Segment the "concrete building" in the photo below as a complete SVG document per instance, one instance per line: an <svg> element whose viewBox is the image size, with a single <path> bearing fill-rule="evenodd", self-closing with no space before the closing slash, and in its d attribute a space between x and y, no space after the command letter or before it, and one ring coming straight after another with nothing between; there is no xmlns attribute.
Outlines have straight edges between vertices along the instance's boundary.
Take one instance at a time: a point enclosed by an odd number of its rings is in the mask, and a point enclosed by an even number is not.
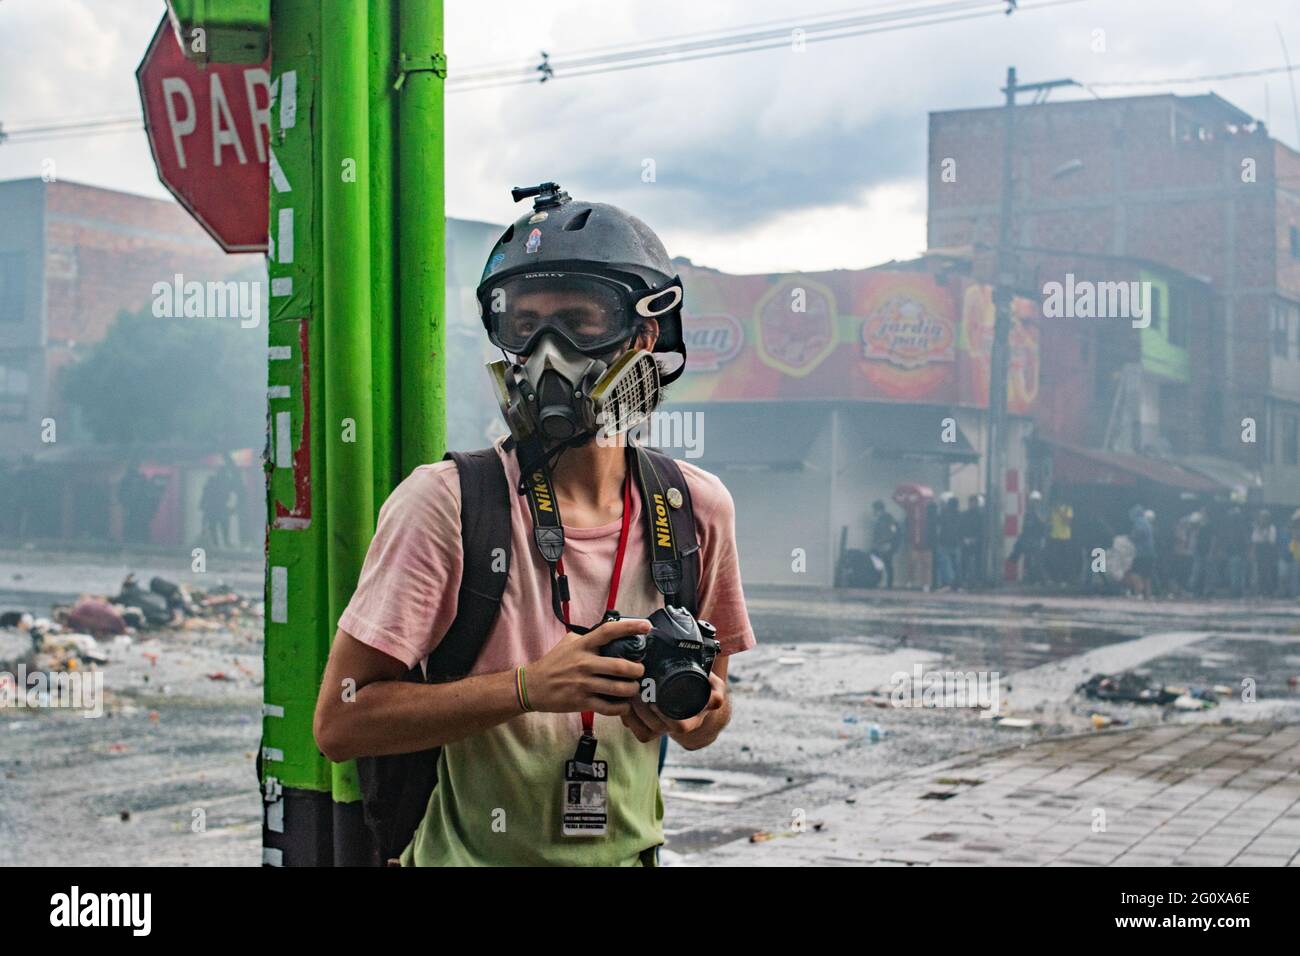
<svg viewBox="0 0 1300 956"><path fill-rule="evenodd" d="M1013 164L1015 182L1013 240L1018 248L1017 286L1041 290L1044 282L1086 270L1097 282L1138 276L1169 284L1160 307L1176 338L1186 329L1186 345L1145 338L1138 351L1138 371L1127 370L1106 384L1111 405L1130 421L1114 423L1109 412L1097 417L1097 445L1189 462L1225 483L1250 485L1260 502L1288 507L1300 506L1300 154L1269 137L1264 125L1212 93L1201 96L1160 95L1018 106ZM931 248L962 247L974 250L976 276L990 276L1000 208L1003 119L1000 107L931 113L928 241ZM1126 348L1118 339L1129 334L1115 322L1095 339L1101 348ZM1207 288L1213 305L1200 318L1187 310L1202 309ZM1244 440L1246 419L1255 422L1255 442Z"/></svg>
<svg viewBox="0 0 1300 956"><path fill-rule="evenodd" d="M38 178L0 182L0 460L0 538L134 542L187 547L202 531L199 504L206 481L222 467L223 457L198 441L136 442L129 445L97 443L60 395L59 370L83 356L102 339L119 314L148 308L157 282L222 281L236 277L259 285L263 320L267 299L262 255L226 255L177 203L67 182L46 182ZM451 447L482 447L499 416L480 357L488 358L473 291L500 226L448 218L447 233L448 442ZM231 542L240 547L258 547L263 539L264 493L260 447L229 450L243 490L230 526ZM153 486L152 517L132 522L121 500L123 480L132 469ZM267 343L265 322L249 328L250 342ZM46 420L55 422L57 442L47 441ZM266 389L265 370L248 387ZM258 433L261 417L248 430Z"/></svg>
<svg viewBox="0 0 1300 956"><path fill-rule="evenodd" d="M261 256L227 256L178 204L96 187L31 178L0 183L0 459L15 459L49 448L41 437L43 419L55 419L59 441L84 439L57 393L57 371L102 338L121 310L136 311L151 302L153 285L179 274L201 281L222 279L235 272L257 266Z"/></svg>
<svg viewBox="0 0 1300 956"><path fill-rule="evenodd" d="M950 491L963 499L983 490L982 458L987 454L988 359L993 321L991 291L940 258L866 269L771 275L730 275L677 260L686 292L684 329L690 357L685 375L667 390L667 402L649 436L651 443L719 475L735 498L737 538L746 582L827 586L834 583L837 562L844 549L865 551L870 543L873 500L883 500L903 526L906 518L895 496L903 486L923 486L934 497ZM1039 351L1033 301L1017 298L1010 389L1011 428L1008 437L1008 545L1017 533L1024 500L1025 440L1032 431L1032 411L1039 394ZM897 583L929 586L925 572L906 575L906 548L895 561Z"/></svg>

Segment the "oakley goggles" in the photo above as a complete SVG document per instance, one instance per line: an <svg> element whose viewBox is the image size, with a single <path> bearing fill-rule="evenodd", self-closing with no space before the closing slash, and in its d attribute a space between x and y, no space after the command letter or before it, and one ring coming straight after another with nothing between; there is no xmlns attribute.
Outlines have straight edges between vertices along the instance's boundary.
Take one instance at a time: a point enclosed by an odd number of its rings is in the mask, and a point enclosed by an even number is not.
<svg viewBox="0 0 1300 956"><path fill-rule="evenodd" d="M541 335L553 331L583 354L600 355L633 337L642 320L671 312L681 301L682 291L679 279L654 292L640 289L603 275L568 272L537 272L506 276L479 289L479 307L493 345L519 356L530 352Z"/></svg>

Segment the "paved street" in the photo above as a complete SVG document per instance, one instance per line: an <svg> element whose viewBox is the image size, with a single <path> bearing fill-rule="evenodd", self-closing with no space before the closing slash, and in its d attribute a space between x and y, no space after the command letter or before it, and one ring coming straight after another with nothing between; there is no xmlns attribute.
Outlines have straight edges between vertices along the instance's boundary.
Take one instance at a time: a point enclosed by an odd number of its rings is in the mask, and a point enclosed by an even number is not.
<svg viewBox="0 0 1300 956"><path fill-rule="evenodd" d="M847 862L952 863L1288 863L1297 853L1297 741L1300 695L1288 679L1300 675L1300 636L1294 603L1137 601L1002 592L992 595L855 592L753 588L747 595L759 645L732 661L734 719L717 743L694 753L671 745L663 779L667 864ZM142 633L129 648L111 648L105 665L106 719L88 721L69 711L11 711L0 714L0 864L259 864L261 805L252 764L259 740L263 648L258 627L241 631L167 630ZM107 560L76 556L0 554L0 606L46 611L52 601L116 588L127 570L203 583L147 555ZM999 674L999 722L975 706L894 708L888 700L893 675L917 668ZM1090 675L1138 670L1165 683L1227 690L1206 710L1097 702L1075 691ZM213 566L208 574L252 595L261 589L259 568L252 563ZM30 642L20 633L0 631L0 661L20 659ZM1093 731L1094 715L1127 729ZM1105 830L1093 833L1094 810L1104 811ZM798 809L810 829L791 834ZM774 834L764 843L747 842L758 832Z"/></svg>
<svg viewBox="0 0 1300 956"><path fill-rule="evenodd" d="M1201 866L1300 865L1300 726L1175 725L1077 735L948 760L861 791L834 805L807 811L798 830L789 820L756 842L737 840L696 859L700 865L1036 865Z"/></svg>

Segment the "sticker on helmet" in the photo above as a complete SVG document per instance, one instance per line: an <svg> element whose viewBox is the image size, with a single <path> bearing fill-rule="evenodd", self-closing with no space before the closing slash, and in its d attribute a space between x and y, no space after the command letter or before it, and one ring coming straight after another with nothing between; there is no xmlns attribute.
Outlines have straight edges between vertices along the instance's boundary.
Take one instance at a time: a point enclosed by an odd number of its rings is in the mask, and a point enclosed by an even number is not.
<svg viewBox="0 0 1300 956"><path fill-rule="evenodd" d="M525 254L537 253L539 251L541 242L541 230L535 227L529 234L525 246Z"/></svg>
<svg viewBox="0 0 1300 956"><path fill-rule="evenodd" d="M538 211L528 218L528 224L534 224L543 221L548 218L548 213L545 211Z"/></svg>
<svg viewBox="0 0 1300 956"><path fill-rule="evenodd" d="M484 279L499 267L505 258L505 252L497 252L491 256L486 265L480 280Z"/></svg>

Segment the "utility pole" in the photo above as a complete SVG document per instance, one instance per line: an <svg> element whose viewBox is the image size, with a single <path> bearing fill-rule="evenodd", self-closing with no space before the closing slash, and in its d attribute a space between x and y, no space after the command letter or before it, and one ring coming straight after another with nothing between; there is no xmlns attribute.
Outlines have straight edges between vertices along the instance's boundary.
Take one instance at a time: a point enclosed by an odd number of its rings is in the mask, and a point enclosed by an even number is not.
<svg viewBox="0 0 1300 956"><path fill-rule="evenodd" d="M1015 290L1017 261L1012 240L1013 214L1013 161L1016 137L1016 96L1021 91L1041 92L1045 97L1052 88L1079 84L1069 78L1030 84L1018 84L1015 67L1008 67L1004 91L1002 184L993 296L995 320L988 401L988 455L986 462L985 552L983 559L986 583L995 587L1001 579L1005 550L1003 546L1003 491L1008 434L1007 409L1008 375L1010 354L1011 308Z"/></svg>
<svg viewBox="0 0 1300 956"><path fill-rule="evenodd" d="M312 727L316 697L339 618L353 592L382 504L395 485L421 463L439 460L444 446L445 310L443 83L443 0L368 3L330 0L167 0L179 37L202 40L208 61L260 63L271 49L269 122L270 212L269 296L265 670L260 770L263 804L263 864L278 866L356 865L377 862L362 816L355 763L332 764L316 747Z"/></svg>

